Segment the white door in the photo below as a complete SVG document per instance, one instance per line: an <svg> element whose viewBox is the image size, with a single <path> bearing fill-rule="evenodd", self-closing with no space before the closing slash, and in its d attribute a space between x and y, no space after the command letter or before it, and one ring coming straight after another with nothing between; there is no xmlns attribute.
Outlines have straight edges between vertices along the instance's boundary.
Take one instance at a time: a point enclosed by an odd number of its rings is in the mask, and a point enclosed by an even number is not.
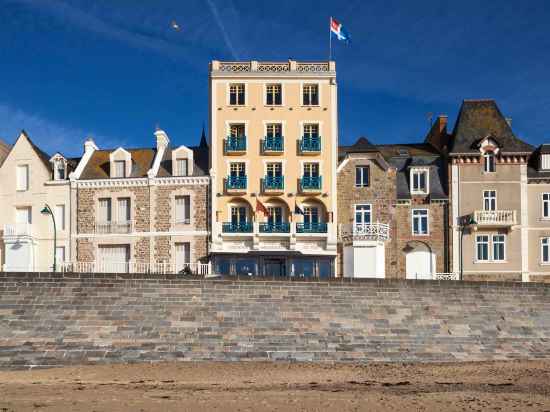
<svg viewBox="0 0 550 412"><path fill-rule="evenodd" d="M406 254L406 279L433 279L433 270L432 253L426 245L419 244L411 251Z"/></svg>
<svg viewBox="0 0 550 412"><path fill-rule="evenodd" d="M190 243L186 242L187 243L179 243L175 245L176 265L176 273L180 273L190 266Z"/></svg>
<svg viewBox="0 0 550 412"><path fill-rule="evenodd" d="M109 273L129 273L129 245L102 245L98 247L98 258L99 258L97 270L98 272Z"/></svg>
<svg viewBox="0 0 550 412"><path fill-rule="evenodd" d="M377 249L374 245L373 247L366 247L354 248L354 278L373 278L377 277L377 266L376 262L377 258Z"/></svg>

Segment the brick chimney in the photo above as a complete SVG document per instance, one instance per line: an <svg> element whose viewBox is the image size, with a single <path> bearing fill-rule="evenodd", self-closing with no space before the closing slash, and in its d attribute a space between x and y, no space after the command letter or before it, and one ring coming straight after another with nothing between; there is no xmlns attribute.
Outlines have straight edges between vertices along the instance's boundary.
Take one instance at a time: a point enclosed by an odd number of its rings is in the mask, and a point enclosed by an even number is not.
<svg viewBox="0 0 550 412"><path fill-rule="evenodd" d="M436 119L426 137L425 142L429 144L441 152L443 151L444 147L448 145L448 141L449 137L447 133L448 115L439 115Z"/></svg>

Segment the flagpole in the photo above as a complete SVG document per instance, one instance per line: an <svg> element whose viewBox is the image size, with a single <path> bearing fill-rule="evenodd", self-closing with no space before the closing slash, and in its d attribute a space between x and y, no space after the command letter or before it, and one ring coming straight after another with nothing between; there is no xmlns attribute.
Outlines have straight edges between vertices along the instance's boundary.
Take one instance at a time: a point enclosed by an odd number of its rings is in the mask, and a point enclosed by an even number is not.
<svg viewBox="0 0 550 412"><path fill-rule="evenodd" d="M332 37L331 28L332 20L332 16L329 16L329 62L331 61L332 57Z"/></svg>

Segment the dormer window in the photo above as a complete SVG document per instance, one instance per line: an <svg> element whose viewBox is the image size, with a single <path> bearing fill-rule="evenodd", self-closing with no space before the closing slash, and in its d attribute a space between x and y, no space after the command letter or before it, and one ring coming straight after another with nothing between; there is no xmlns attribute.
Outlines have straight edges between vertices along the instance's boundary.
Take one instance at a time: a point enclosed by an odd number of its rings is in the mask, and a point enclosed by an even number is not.
<svg viewBox="0 0 550 412"><path fill-rule="evenodd" d="M176 149L172 149L172 172L173 176L193 176L193 169L194 155L193 151L185 146L181 146Z"/></svg>
<svg viewBox="0 0 550 412"><path fill-rule="evenodd" d="M53 173L53 180L57 181L61 181L67 179L67 162L65 158L61 154L57 153L49 160L52 165Z"/></svg>
<svg viewBox="0 0 550 412"><path fill-rule="evenodd" d="M493 173L496 171L496 167L495 154L492 152L488 152L483 155L484 171L486 173Z"/></svg>
<svg viewBox="0 0 550 412"><path fill-rule="evenodd" d="M542 154L541 157L541 169L544 170L550 170L550 154Z"/></svg>
<svg viewBox="0 0 550 412"><path fill-rule="evenodd" d="M114 172L113 177L118 178L122 178L126 177L125 168L125 163L127 163L123 160L116 160L118 161L114 161Z"/></svg>
<svg viewBox="0 0 550 412"><path fill-rule="evenodd" d="M411 169L410 178L410 182L411 194L429 194L428 186L429 187L429 169Z"/></svg>
<svg viewBox="0 0 550 412"><path fill-rule="evenodd" d="M110 178L125 178L131 176L132 160L131 153L122 148L119 148L110 154Z"/></svg>

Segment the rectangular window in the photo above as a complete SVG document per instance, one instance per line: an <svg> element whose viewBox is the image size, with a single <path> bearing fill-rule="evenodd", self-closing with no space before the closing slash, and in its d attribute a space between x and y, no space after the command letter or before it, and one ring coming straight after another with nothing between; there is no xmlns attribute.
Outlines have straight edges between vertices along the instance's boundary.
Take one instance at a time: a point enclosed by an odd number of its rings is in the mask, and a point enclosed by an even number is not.
<svg viewBox="0 0 550 412"><path fill-rule="evenodd" d="M318 85L316 84L305 84L303 87L303 105L306 106L315 106L319 105L319 96Z"/></svg>
<svg viewBox="0 0 550 412"><path fill-rule="evenodd" d="M547 170L550 169L550 154L545 154L541 155L541 169Z"/></svg>
<svg viewBox="0 0 550 412"><path fill-rule="evenodd" d="M280 84L268 84L266 87L266 104L269 105L281 105L282 103L282 85Z"/></svg>
<svg viewBox="0 0 550 412"><path fill-rule="evenodd" d="M232 105L245 105L245 85L243 84L231 84L230 87L230 95L229 104Z"/></svg>
<svg viewBox="0 0 550 412"><path fill-rule="evenodd" d="M304 163L304 167L303 174L304 177L318 177L319 175L319 164L317 163Z"/></svg>
<svg viewBox="0 0 550 412"><path fill-rule="evenodd" d="M303 219L304 223L308 224L311 223L315 224L319 223L319 211L317 207L304 207L303 212L304 210L304 215Z"/></svg>
<svg viewBox="0 0 550 412"><path fill-rule="evenodd" d="M427 194L428 192L427 186L428 176L428 170L411 170L411 193Z"/></svg>
<svg viewBox="0 0 550 412"><path fill-rule="evenodd" d="M476 238L476 260L481 262L490 260L489 259L489 236L487 235L477 235Z"/></svg>
<svg viewBox="0 0 550 412"><path fill-rule="evenodd" d="M413 235L428 235L428 210L424 209L416 209L412 211L412 217Z"/></svg>
<svg viewBox="0 0 550 412"><path fill-rule="evenodd" d="M18 165L16 170L17 178L17 190L20 191L25 191L29 190L29 165Z"/></svg>
<svg viewBox="0 0 550 412"><path fill-rule="evenodd" d="M98 217L100 222L104 223L111 222L112 217L111 210L111 199L109 198L102 198L104 199L99 199L99 212Z"/></svg>
<svg viewBox="0 0 550 412"><path fill-rule="evenodd" d="M484 172L488 173L491 172L495 172L496 168L495 159L495 155L492 153L487 153L483 155L484 161Z"/></svg>
<svg viewBox="0 0 550 412"><path fill-rule="evenodd" d="M545 218L550 218L550 193L543 193L542 196L542 217Z"/></svg>
<svg viewBox="0 0 550 412"><path fill-rule="evenodd" d="M119 198L118 201L118 220L116 220L120 223L126 223L130 221L131 219L130 198Z"/></svg>
<svg viewBox="0 0 550 412"><path fill-rule="evenodd" d="M274 124L267 124L266 127L266 137L271 138L277 137L281 137L282 135L282 126L279 122Z"/></svg>
<svg viewBox="0 0 550 412"><path fill-rule="evenodd" d="M16 223L19 225L25 225L32 224L32 211L31 207L23 207L19 208L16 208Z"/></svg>
<svg viewBox="0 0 550 412"><path fill-rule="evenodd" d="M495 211L496 209L496 191L494 190L487 190L483 191L483 206L485 211Z"/></svg>
<svg viewBox="0 0 550 412"><path fill-rule="evenodd" d="M55 212L56 228L61 231L65 230L65 205L56 205L55 208Z"/></svg>
<svg viewBox="0 0 550 412"><path fill-rule="evenodd" d="M282 176L282 163L268 163L266 167L267 171L267 176L274 177L278 177Z"/></svg>
<svg viewBox="0 0 550 412"><path fill-rule="evenodd" d="M242 223L246 223L247 221L247 213L246 207L238 206L232 206L231 209L231 222L234 224Z"/></svg>
<svg viewBox="0 0 550 412"><path fill-rule="evenodd" d="M234 162L230 164L230 175L234 177L243 177L246 175L245 164L246 163L238 162Z"/></svg>
<svg viewBox="0 0 550 412"><path fill-rule="evenodd" d="M496 261L504 261L505 259L505 235L493 235L492 237L493 249L493 260Z"/></svg>
<svg viewBox="0 0 550 412"><path fill-rule="evenodd" d="M190 242L186 242L182 243L175 243L176 267L176 272L179 273L189 268L190 262Z"/></svg>
<svg viewBox="0 0 550 412"><path fill-rule="evenodd" d="M114 161L114 165L115 171L114 177L118 178L122 178L126 177L126 170L125 165L126 167L126 163L123 159L122 161Z"/></svg>
<svg viewBox="0 0 550 412"><path fill-rule="evenodd" d="M245 124L231 124L230 127L230 136L233 137L245 137Z"/></svg>
<svg viewBox="0 0 550 412"><path fill-rule="evenodd" d="M64 180L65 178L65 163L61 160L57 160L55 161L54 162L54 180Z"/></svg>
<svg viewBox="0 0 550 412"><path fill-rule="evenodd" d="M176 216L176 223L189 224L190 222L190 198L189 194L184 196L178 196L175 198L176 208L175 206Z"/></svg>
<svg viewBox="0 0 550 412"><path fill-rule="evenodd" d="M543 237L545 238L541 238L541 263L546 263L544 264L550 263L550 238L548 237Z"/></svg>
<svg viewBox="0 0 550 412"><path fill-rule="evenodd" d="M319 136L319 125L317 124L304 124L303 127L303 137L306 138L318 138Z"/></svg>
<svg viewBox="0 0 550 412"><path fill-rule="evenodd" d="M58 246L60 247L56 247L56 258L57 264L65 262L66 258L65 253L65 247L63 246Z"/></svg>
<svg viewBox="0 0 550 412"><path fill-rule="evenodd" d="M268 207L268 223L273 224L278 224L282 223L282 208L280 207Z"/></svg>
<svg viewBox="0 0 550 412"><path fill-rule="evenodd" d="M355 176L355 186L358 187L368 187L369 185L369 166L359 166L354 170L356 171Z"/></svg>
<svg viewBox="0 0 550 412"><path fill-rule="evenodd" d="M176 159L176 176L187 176L188 174L188 159L184 159L178 158L180 159Z"/></svg>
<svg viewBox="0 0 550 412"><path fill-rule="evenodd" d="M371 205L369 204L362 204L360 205L355 205L355 223L361 225L366 224L370 224L371 222Z"/></svg>

